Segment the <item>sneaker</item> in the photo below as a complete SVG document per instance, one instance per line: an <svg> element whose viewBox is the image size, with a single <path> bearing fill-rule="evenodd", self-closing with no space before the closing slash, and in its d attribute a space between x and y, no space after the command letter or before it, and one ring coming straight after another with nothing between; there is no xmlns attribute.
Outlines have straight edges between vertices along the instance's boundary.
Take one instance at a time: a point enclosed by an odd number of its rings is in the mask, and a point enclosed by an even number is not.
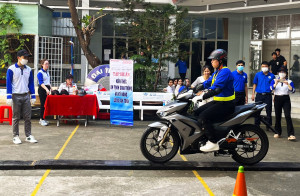
<svg viewBox="0 0 300 196"><path fill-rule="evenodd" d="M25 138L27 139L25 141L32 143L37 143L38 141L34 138L35 137L31 135Z"/></svg>
<svg viewBox="0 0 300 196"><path fill-rule="evenodd" d="M219 145L217 143L213 143L209 141L207 141L205 145L201 147L200 148L201 151L206 152L216 151L219 150Z"/></svg>
<svg viewBox="0 0 300 196"><path fill-rule="evenodd" d="M43 126L47 126L49 124L44 120L40 120L39 124L41 124Z"/></svg>
<svg viewBox="0 0 300 196"><path fill-rule="evenodd" d="M40 125L45 126L49 125L49 122L45 120L40 119L40 123L39 121Z"/></svg>
<svg viewBox="0 0 300 196"><path fill-rule="evenodd" d="M280 135L278 134L274 134L274 138L280 138Z"/></svg>
<svg viewBox="0 0 300 196"><path fill-rule="evenodd" d="M17 136L13 137L13 143L16 144L21 144L22 143L19 137L20 136Z"/></svg>
<svg viewBox="0 0 300 196"><path fill-rule="evenodd" d="M297 139L296 138L294 135L290 135L288 138L289 141L293 141Z"/></svg>

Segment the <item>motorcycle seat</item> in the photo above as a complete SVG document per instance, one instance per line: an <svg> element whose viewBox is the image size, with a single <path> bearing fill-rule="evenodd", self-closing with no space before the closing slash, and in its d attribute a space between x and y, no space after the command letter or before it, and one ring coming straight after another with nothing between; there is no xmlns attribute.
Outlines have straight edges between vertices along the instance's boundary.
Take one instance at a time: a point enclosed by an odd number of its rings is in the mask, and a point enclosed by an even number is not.
<svg viewBox="0 0 300 196"><path fill-rule="evenodd" d="M251 108L255 107L255 104L249 104L245 105L237 106L236 105L235 110L233 115L235 116L238 115L238 114L251 109Z"/></svg>

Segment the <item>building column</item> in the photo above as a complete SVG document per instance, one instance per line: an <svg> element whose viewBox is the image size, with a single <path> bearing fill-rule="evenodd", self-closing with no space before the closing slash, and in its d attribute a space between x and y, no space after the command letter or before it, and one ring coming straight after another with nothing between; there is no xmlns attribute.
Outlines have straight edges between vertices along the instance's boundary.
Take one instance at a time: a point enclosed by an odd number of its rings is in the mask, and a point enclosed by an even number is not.
<svg viewBox="0 0 300 196"><path fill-rule="evenodd" d="M35 35L34 44L34 85L35 87L38 86L38 81L37 76L39 60L39 36L37 35Z"/></svg>

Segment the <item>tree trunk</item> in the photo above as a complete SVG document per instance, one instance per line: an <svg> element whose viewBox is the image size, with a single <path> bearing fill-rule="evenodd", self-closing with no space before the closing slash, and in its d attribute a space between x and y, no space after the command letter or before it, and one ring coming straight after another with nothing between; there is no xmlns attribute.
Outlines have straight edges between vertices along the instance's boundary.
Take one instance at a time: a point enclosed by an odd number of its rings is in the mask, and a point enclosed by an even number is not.
<svg viewBox="0 0 300 196"><path fill-rule="evenodd" d="M71 19L80 45L86 58L87 58L88 63L94 68L99 65L101 64L101 62L99 58L90 50L89 45L89 41L86 40L90 40L90 35L88 34L84 35L84 32L83 34L81 23L78 17L78 14L75 5L75 0L68 0L68 3L71 15Z"/></svg>

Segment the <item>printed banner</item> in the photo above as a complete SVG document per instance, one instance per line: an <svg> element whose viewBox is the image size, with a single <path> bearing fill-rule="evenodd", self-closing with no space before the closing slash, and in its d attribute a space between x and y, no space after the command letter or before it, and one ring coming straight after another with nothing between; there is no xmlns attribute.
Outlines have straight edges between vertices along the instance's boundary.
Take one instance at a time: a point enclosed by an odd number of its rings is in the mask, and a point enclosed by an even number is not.
<svg viewBox="0 0 300 196"><path fill-rule="evenodd" d="M125 60L111 59L110 62L110 116L111 124L120 125L133 126L133 60Z"/></svg>
<svg viewBox="0 0 300 196"><path fill-rule="evenodd" d="M104 88L107 90L108 90L110 85L109 86L110 69L110 65L101 65L96 67L92 70L91 70L87 76L85 84L85 86L88 86L96 84L100 84L100 88L98 89Z"/></svg>

